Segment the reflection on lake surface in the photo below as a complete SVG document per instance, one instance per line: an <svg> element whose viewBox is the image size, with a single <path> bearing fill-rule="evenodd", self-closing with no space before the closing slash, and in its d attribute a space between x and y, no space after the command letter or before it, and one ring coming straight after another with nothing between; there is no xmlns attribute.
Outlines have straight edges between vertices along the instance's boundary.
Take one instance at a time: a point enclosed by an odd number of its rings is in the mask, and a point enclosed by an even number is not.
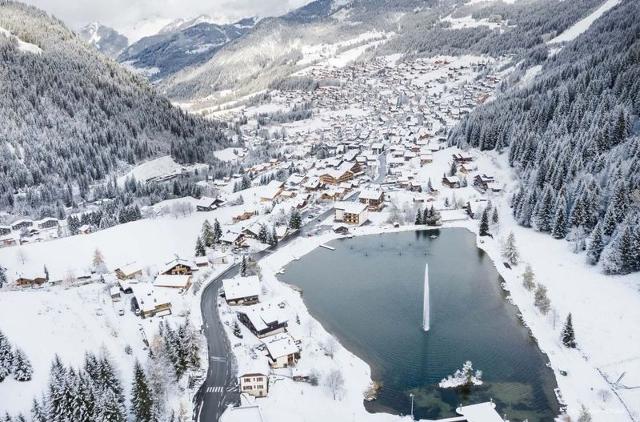
<svg viewBox="0 0 640 422"><path fill-rule="evenodd" d="M518 319L517 308L508 302L500 286L501 280L489 257L475 245L475 235L463 229L445 229L440 231L403 232L343 239L332 242L335 251L319 248L287 266L280 280L302 287L308 310L350 350L371 365L374 379L384 384L377 401L367 404L369 410L408 414L410 410L410 393L415 394L415 414L418 419L453 416L458 405L494 400L497 410L512 420L549 421L559 413L553 390L556 385L552 371L545 365L547 361ZM438 381L460 368L465 360L472 360L475 369L483 370L483 385L472 389L470 393L437 387ZM422 298L425 262L430 263L431 327L429 333L422 332Z"/></svg>

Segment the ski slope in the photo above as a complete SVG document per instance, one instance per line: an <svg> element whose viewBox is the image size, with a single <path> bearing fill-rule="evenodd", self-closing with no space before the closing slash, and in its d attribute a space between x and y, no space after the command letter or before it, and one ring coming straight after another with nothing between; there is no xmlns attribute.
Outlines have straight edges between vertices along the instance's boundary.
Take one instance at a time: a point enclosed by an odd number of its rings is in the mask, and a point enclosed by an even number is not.
<svg viewBox="0 0 640 422"><path fill-rule="evenodd" d="M601 6L589 15L576 23L572 26L548 42L550 44L566 42L573 40L586 31L594 22L608 11L620 3L622 0L606 0Z"/></svg>

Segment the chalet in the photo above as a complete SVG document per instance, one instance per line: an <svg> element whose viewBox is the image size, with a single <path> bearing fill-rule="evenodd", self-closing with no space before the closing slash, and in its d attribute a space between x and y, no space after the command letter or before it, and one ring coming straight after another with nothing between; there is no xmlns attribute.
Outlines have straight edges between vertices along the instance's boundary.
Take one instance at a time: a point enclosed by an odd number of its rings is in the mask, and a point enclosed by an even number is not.
<svg viewBox="0 0 640 422"><path fill-rule="evenodd" d="M374 190L368 189L362 191L359 196L359 202L368 206L368 211L380 211L384 205L384 192L381 190Z"/></svg>
<svg viewBox="0 0 640 422"><path fill-rule="evenodd" d="M45 283L47 279L45 274L35 273L18 273L18 274L15 280L15 284L19 287L30 287L39 286Z"/></svg>
<svg viewBox="0 0 640 422"><path fill-rule="evenodd" d="M33 226L33 220L24 219L22 220L18 220L11 224L11 229L15 231L18 231L24 228L27 228Z"/></svg>
<svg viewBox="0 0 640 422"><path fill-rule="evenodd" d="M469 163L473 161L473 157L470 154L463 152L459 153L456 153L452 155L453 161L457 164Z"/></svg>
<svg viewBox="0 0 640 422"><path fill-rule="evenodd" d="M268 395L269 375L269 368L267 364L264 360L253 360L244 364L240 364L238 371L239 376L240 392L256 397L265 397Z"/></svg>
<svg viewBox="0 0 640 422"><path fill-rule="evenodd" d="M312 177L303 184L303 188L304 187L306 191L315 191L321 188L322 184L320 178L316 177Z"/></svg>
<svg viewBox="0 0 640 422"><path fill-rule="evenodd" d="M58 219L52 218L45 218L35 223L38 228L41 229L47 229L51 228L58 227L59 223Z"/></svg>
<svg viewBox="0 0 640 422"><path fill-rule="evenodd" d="M458 188L461 186L460 179L456 176L444 176L442 180L442 184L449 187L450 188Z"/></svg>
<svg viewBox="0 0 640 422"><path fill-rule="evenodd" d="M284 182L283 182L277 180L273 180L263 188L263 191L260 196L260 200L263 202L271 202L275 200L282 192L284 188Z"/></svg>
<svg viewBox="0 0 640 422"><path fill-rule="evenodd" d="M240 246L244 243L245 239L245 235L244 234L231 231L228 231L222 235L221 239L221 243L232 246Z"/></svg>
<svg viewBox="0 0 640 422"><path fill-rule="evenodd" d="M208 254L208 258L210 262L214 265L218 265L227 264L229 261L229 255L225 252L217 250L215 250Z"/></svg>
<svg viewBox="0 0 640 422"><path fill-rule="evenodd" d="M300 350L294 339L287 333L281 333L272 336L265 340L263 340L264 345L266 346L269 365L274 369L294 366L300 358Z"/></svg>
<svg viewBox="0 0 640 422"><path fill-rule="evenodd" d="M346 170L343 168L339 168L335 169L331 169L324 172L320 176L320 181L324 184L335 185L352 179L355 175L350 170Z"/></svg>
<svg viewBox="0 0 640 422"><path fill-rule="evenodd" d="M192 283L192 276L187 274L170 275L164 274L158 274L153 283L154 287L169 288L181 289L184 291L188 290Z"/></svg>
<svg viewBox="0 0 640 422"><path fill-rule="evenodd" d="M239 277L231 279L227 279L223 280L223 290L225 299L229 305L251 305L256 303L259 301L260 287L260 283L257 276L251 276L247 277Z"/></svg>
<svg viewBox="0 0 640 422"><path fill-rule="evenodd" d="M203 196L196 204L196 210L200 212L205 212L212 211L216 209L225 202L219 198L214 198Z"/></svg>
<svg viewBox="0 0 640 422"><path fill-rule="evenodd" d="M152 284L148 283L139 283L131 285L132 292L134 297L132 301L137 314L141 315L144 318L156 316L163 316L171 314L171 302L163 292L156 290Z"/></svg>
<svg viewBox="0 0 640 422"><path fill-rule="evenodd" d="M425 154L420 154L420 165L423 166L426 164L429 164L433 162L433 155L429 153L423 153Z"/></svg>
<svg viewBox="0 0 640 422"><path fill-rule="evenodd" d="M343 222L347 224L358 225L358 226L364 224L368 219L368 205L354 202L339 202L334 205L335 213L335 220L339 222Z"/></svg>
<svg viewBox="0 0 640 422"><path fill-rule="evenodd" d="M233 222L236 223L238 222L247 220L251 218L257 214L256 210L252 209L246 209L241 213L234 216L233 217Z"/></svg>
<svg viewBox="0 0 640 422"><path fill-rule="evenodd" d="M262 338L276 334L285 332L289 322L280 309L273 302L256 304L241 308L238 312L238 318L257 338Z"/></svg>
<svg viewBox="0 0 640 422"><path fill-rule="evenodd" d="M332 227L333 231L338 234L345 235L349 233L349 228L347 225L341 224L337 224Z"/></svg>
<svg viewBox="0 0 640 422"><path fill-rule="evenodd" d="M381 154L383 151L384 153L384 144L381 142L376 142L371 145L371 148L374 154Z"/></svg>
<svg viewBox="0 0 640 422"><path fill-rule="evenodd" d="M502 190L501 186L497 183L493 177L484 174L474 176L473 184L479 191L485 192L489 190L493 192L499 192Z"/></svg>
<svg viewBox="0 0 640 422"><path fill-rule="evenodd" d="M0 236L4 236L10 234L11 232L11 227L9 226L0 225Z"/></svg>
<svg viewBox="0 0 640 422"><path fill-rule="evenodd" d="M159 272L160 275L189 275L193 274L193 272L198 270L195 264L191 261L185 260L177 257L172 260L164 265L164 266Z"/></svg>
<svg viewBox="0 0 640 422"><path fill-rule="evenodd" d="M133 262L121 267L116 269L115 273L119 280L124 280L133 279L142 275L143 271L141 266L135 262Z"/></svg>

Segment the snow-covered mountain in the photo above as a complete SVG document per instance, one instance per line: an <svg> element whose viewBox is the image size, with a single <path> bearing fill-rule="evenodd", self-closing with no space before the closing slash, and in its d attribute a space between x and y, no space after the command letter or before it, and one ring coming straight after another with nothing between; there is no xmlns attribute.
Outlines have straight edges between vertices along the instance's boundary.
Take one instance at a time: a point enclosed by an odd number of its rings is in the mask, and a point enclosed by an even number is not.
<svg viewBox="0 0 640 422"><path fill-rule="evenodd" d="M119 33L115 30L107 26L101 24L96 21L85 26L78 31L78 35L89 44L93 46L99 51L111 57L117 57L128 45L128 38Z"/></svg>
<svg viewBox="0 0 640 422"><path fill-rule="evenodd" d="M134 164L147 159L169 154L178 162L208 160L200 154L209 154L212 159L217 145L227 143L220 124L183 113L152 89L146 81L132 74L88 45L58 20L33 7L11 2L0 2L0 53L1 61L0 84L3 94L0 99L0 127L0 210L38 216L42 207L61 207L63 202L68 206L73 203L72 192L77 189L87 192L89 185L113 175L124 163ZM27 198L15 194L26 190L30 192Z"/></svg>
<svg viewBox="0 0 640 422"><path fill-rule="evenodd" d="M119 57L119 61L125 63L129 66L148 75L151 80L159 80L185 68L203 63L210 59L218 50L230 42L244 35L253 28L258 19L254 18L244 19L232 24L219 25L213 22L211 18L205 15L189 20L178 19L163 27L157 34L143 38L129 46Z"/></svg>

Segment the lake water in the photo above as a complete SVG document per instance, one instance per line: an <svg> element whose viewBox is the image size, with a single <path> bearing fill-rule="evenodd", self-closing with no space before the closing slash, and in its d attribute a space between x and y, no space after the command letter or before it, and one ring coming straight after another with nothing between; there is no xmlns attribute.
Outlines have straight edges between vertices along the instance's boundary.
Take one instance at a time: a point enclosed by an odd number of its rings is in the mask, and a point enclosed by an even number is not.
<svg viewBox="0 0 640 422"><path fill-rule="evenodd" d="M371 365L374 379L384 384L375 402L365 403L370 411L408 414L410 410L410 393L415 395L415 415L418 419L454 416L456 406L493 399L499 412L512 420L551 421L559 412L553 389L557 386L553 373L546 365L547 360L517 317L517 308L505 299L506 294L500 287L501 279L488 256L475 246L475 235L463 229L443 230L394 233L342 239L329 243L336 251L319 248L287 266L281 280L303 288L305 302L311 314L347 348ZM471 360L475 369L482 370L484 384L466 393L452 389L439 389L438 382L461 366L467 360ZM431 330L425 333L422 329L422 301L425 261L430 264Z"/></svg>

